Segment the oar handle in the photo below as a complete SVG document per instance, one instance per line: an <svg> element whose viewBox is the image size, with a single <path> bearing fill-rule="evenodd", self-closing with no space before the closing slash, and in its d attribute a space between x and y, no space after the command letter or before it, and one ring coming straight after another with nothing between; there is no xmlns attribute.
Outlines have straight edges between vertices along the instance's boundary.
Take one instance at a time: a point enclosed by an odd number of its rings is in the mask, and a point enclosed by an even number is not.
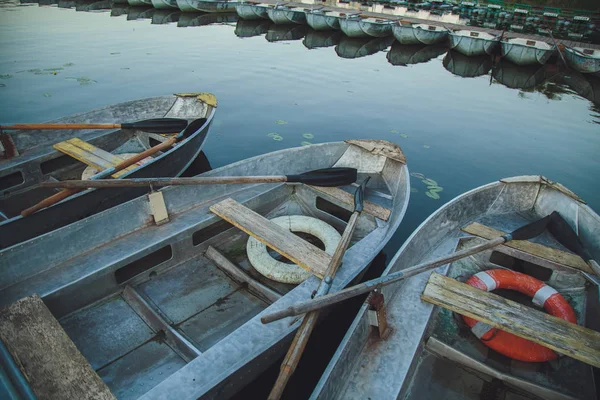
<svg viewBox="0 0 600 400"><path fill-rule="evenodd" d="M9 130L51 130L74 129L117 129L121 128L121 124L14 124L16 125L4 126L0 126L0 129Z"/></svg>
<svg viewBox="0 0 600 400"><path fill-rule="evenodd" d="M172 146L177 141L177 137L173 137L153 147L127 159L116 165L115 167L109 168L95 175L89 180L78 182L87 182L87 185L94 180L108 176L120 171L158 152L166 149ZM24 217L28 216L42 209L53 205L76 193L88 188L85 185L84 187L67 189L53 195L45 199L31 207L22 211L21 214ZM39 185L44 187L44 182Z"/></svg>
<svg viewBox="0 0 600 400"><path fill-rule="evenodd" d="M379 287L388 285L395 282L399 281L438 267L486 250L506 242L507 238L502 236L477 246L456 252L448 256L439 258L435 260L417 265L406 269L347 288L338 292L296 304L296 305L265 315L261 318L261 322L264 324L276 321L286 317L294 316L321 309L337 303L369 292Z"/></svg>
<svg viewBox="0 0 600 400"><path fill-rule="evenodd" d="M45 182L40 184L40 186L50 188L68 188L73 189L96 188L140 187L159 187L179 185L197 185L220 184L235 184L258 183L272 183L287 182L286 176L252 176L246 177L230 176L224 177L206 177L172 178L147 178L125 179L111 180L113 179L101 179L92 181L80 180L53 182Z"/></svg>

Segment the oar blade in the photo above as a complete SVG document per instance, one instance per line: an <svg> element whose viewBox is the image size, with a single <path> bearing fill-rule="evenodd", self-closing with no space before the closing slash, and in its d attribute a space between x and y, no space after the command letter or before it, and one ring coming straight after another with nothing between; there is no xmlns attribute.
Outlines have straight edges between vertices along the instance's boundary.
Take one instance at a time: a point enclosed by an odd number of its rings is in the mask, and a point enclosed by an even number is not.
<svg viewBox="0 0 600 400"><path fill-rule="evenodd" d="M328 187L332 187L349 185L353 183L357 180L357 170L353 168L338 167L334 168L330 168L315 170L296 175L287 175L287 182L294 183L303 183L308 185Z"/></svg>
<svg viewBox="0 0 600 400"><path fill-rule="evenodd" d="M121 124L121 129L134 129L146 132L155 133L179 133L187 127L188 121L184 119L172 118L154 118L156 119L151 119L128 123Z"/></svg>
<svg viewBox="0 0 600 400"><path fill-rule="evenodd" d="M581 257L586 261L591 259L589 252L584 248L578 236L568 223L558 212L554 211L550 216L550 222L548 228L552 234L561 244Z"/></svg>
<svg viewBox="0 0 600 400"><path fill-rule="evenodd" d="M537 236L544 232L547 228L551 218L551 215L547 215L549 216L544 217L517 229L510 234L513 240L527 240Z"/></svg>

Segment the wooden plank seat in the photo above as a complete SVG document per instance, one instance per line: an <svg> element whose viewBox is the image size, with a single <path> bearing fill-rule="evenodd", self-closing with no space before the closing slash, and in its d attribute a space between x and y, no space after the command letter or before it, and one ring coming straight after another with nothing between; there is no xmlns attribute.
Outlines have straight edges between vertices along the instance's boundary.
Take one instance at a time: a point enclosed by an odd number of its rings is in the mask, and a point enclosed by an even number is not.
<svg viewBox="0 0 600 400"><path fill-rule="evenodd" d="M125 160L120 157L95 146L78 138L71 138L71 139L52 145L55 149L70 156L99 171L113 167ZM135 164L112 175L113 178L117 178L138 167L139 165Z"/></svg>
<svg viewBox="0 0 600 400"><path fill-rule="evenodd" d="M224 200L211 206L210 211L217 215L248 234L254 237L271 248L306 270L322 279L327 269L331 258L327 253L297 236L293 233L279 226L250 209L230 198Z"/></svg>
<svg viewBox="0 0 600 400"><path fill-rule="evenodd" d="M12 304L0 312L0 337L6 346L34 392L38 399L90 399L113 400L114 396L106 385L79 351L58 322L45 305L38 295L33 295L22 299Z"/></svg>
<svg viewBox="0 0 600 400"><path fill-rule="evenodd" d="M317 192L323 193L339 201L338 205L352 212L354 208L354 196L351 194L337 187L327 187L309 186ZM384 221L388 220L391 214L391 210L374 203L365 200L363 206L363 212L367 214L371 215Z"/></svg>
<svg viewBox="0 0 600 400"><path fill-rule="evenodd" d="M442 307L526 339L596 367L600 367L600 333L520 304L497 295L468 285L434 272L430 277L421 298L425 301Z"/></svg>
<svg viewBox="0 0 600 400"><path fill-rule="evenodd" d="M541 244L528 241L518 240L511 240L504 245L561 265L589 273L594 273L582 258L575 254L546 246ZM496 238L506 233L476 222L461 229L465 232L489 240Z"/></svg>

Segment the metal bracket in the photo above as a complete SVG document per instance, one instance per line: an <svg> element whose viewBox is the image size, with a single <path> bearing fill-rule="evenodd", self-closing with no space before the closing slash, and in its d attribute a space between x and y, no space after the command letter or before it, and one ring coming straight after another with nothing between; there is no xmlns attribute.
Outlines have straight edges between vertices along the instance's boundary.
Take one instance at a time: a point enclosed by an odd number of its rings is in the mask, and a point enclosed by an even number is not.
<svg viewBox="0 0 600 400"><path fill-rule="evenodd" d="M379 289L375 289L368 297L367 302L369 305L369 309L367 310L369 322L370 325L376 327L379 337L380 338L385 340L390 335L392 328L388 325L383 295Z"/></svg>

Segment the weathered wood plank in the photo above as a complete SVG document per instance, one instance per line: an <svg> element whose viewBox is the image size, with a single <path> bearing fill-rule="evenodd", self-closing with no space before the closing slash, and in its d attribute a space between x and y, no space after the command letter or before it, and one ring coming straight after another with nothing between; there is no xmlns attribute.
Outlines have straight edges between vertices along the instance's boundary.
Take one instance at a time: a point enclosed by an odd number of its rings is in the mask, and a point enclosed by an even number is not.
<svg viewBox="0 0 600 400"><path fill-rule="evenodd" d="M324 193L336 199L341 202L340 206L353 212L354 206L354 197L349 193L337 187L325 187L309 186L315 190ZM371 215L382 220L387 221L391 214L391 210L376 204L368 201L364 201L363 208L363 213Z"/></svg>
<svg viewBox="0 0 600 400"><path fill-rule="evenodd" d="M503 298L495 294L481 290L434 272L430 277L421 298L425 301L448 309L524 338L596 367L600 367L600 333Z"/></svg>
<svg viewBox="0 0 600 400"><path fill-rule="evenodd" d="M0 335L36 395L40 399L116 399L106 385L89 364L42 301L39 296L35 295L19 300L0 312Z"/></svg>
<svg viewBox="0 0 600 400"><path fill-rule="evenodd" d="M206 257L210 260L220 269L239 283L245 283L249 290L253 291L263 297L271 303L275 302L281 298L280 294L265 286L251 277L226 258L226 257L213 247L209 246L205 254Z"/></svg>
<svg viewBox="0 0 600 400"><path fill-rule="evenodd" d="M505 243L505 245L538 257L569 267L590 273L594 273L584 260L577 255L528 241L513 240ZM505 234L505 232L500 231L476 222L462 228L464 232L487 239L491 239L496 238Z"/></svg>
<svg viewBox="0 0 600 400"><path fill-rule="evenodd" d="M101 158L105 160L112 165L116 165L122 161L119 157L113 154L95 146L87 142L75 137L68 140L66 142L83 150L89 153Z"/></svg>
<svg viewBox="0 0 600 400"><path fill-rule="evenodd" d="M331 257L326 253L315 246L305 241L291 232L273 223L267 219L230 198L210 206L210 210L214 213L284 256L309 272L322 278L328 267Z"/></svg>

